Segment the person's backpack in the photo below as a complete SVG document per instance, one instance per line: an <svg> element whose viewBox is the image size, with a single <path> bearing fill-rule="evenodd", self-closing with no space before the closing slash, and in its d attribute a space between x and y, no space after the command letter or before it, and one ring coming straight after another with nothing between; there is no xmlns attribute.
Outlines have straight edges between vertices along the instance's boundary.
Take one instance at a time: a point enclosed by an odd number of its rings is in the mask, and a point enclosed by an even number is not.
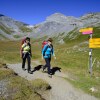
<svg viewBox="0 0 100 100"><path fill-rule="evenodd" d="M22 39L21 41L20 50L22 54L22 45L25 43L26 39L26 38Z"/></svg>
<svg viewBox="0 0 100 100"><path fill-rule="evenodd" d="M25 43L26 39L25 37L23 40L22 38L21 45L21 46Z"/></svg>
<svg viewBox="0 0 100 100"><path fill-rule="evenodd" d="M44 51L43 54L44 57L45 55L45 53L50 46L47 45L47 46ZM51 51L53 54L53 45L51 45L51 49L52 47Z"/></svg>
<svg viewBox="0 0 100 100"><path fill-rule="evenodd" d="M48 42L47 41L43 41L42 44L42 50L44 47Z"/></svg>

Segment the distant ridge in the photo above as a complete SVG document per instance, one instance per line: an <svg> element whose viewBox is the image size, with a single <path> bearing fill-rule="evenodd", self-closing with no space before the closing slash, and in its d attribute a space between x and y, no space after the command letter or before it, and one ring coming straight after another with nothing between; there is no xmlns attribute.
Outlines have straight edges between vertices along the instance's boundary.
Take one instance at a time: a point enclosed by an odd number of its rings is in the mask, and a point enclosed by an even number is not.
<svg viewBox="0 0 100 100"><path fill-rule="evenodd" d="M71 39L78 38L76 37L80 34L74 34L76 31L77 33L80 28L89 27L95 27L100 26L100 12L90 13L85 14L79 18L78 18L71 16L67 16L63 14L59 13L55 13L49 16L48 15L45 21L35 25L30 25L26 23L22 22L16 20L6 16L2 14L0 14L0 39L5 39L2 37L5 37L12 40L13 38L13 40L20 39L24 37L28 36L32 38L36 38L49 37L59 37L60 35L61 39L66 36L68 36L68 38L73 38ZM74 31L74 33L72 34L69 33L72 32ZM59 41L59 38L58 39Z"/></svg>

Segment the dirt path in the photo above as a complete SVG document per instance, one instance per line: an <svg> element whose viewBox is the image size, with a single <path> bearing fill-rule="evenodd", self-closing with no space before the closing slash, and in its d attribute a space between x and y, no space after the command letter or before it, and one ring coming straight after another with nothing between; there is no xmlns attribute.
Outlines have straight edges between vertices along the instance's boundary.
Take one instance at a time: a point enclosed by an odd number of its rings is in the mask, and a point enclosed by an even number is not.
<svg viewBox="0 0 100 100"><path fill-rule="evenodd" d="M54 76L51 78L48 77L47 73L43 73L40 71L36 71L32 74L28 74L27 71L23 71L21 67L21 66L20 62L19 64L9 64L8 67L12 69L17 73L18 73L18 75L28 80L41 79L42 79L48 82L52 88L49 93L48 96L44 94L44 95L42 94L43 97L47 100L99 100L94 97L87 94L86 94L80 90L77 89L72 86L68 81L63 78L60 77L69 77L63 73L59 72L56 72ZM34 63L38 64L36 65L40 64L38 61L34 61Z"/></svg>

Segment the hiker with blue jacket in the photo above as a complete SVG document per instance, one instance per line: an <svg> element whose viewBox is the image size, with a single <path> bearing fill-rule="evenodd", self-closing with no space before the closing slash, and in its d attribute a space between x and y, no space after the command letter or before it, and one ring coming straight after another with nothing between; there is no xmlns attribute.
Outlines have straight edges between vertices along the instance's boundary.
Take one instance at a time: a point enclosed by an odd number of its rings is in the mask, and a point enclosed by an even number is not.
<svg viewBox="0 0 100 100"><path fill-rule="evenodd" d="M44 67L43 65L43 72L47 66L48 72L48 76L51 77L52 73L51 72L51 68L50 70L51 66L50 64L51 60L51 56L53 55L56 60L56 58L54 52L54 47L53 49L52 40L53 42L52 38L50 38L47 40L47 44L43 47L42 52L42 58L44 58L46 63Z"/></svg>

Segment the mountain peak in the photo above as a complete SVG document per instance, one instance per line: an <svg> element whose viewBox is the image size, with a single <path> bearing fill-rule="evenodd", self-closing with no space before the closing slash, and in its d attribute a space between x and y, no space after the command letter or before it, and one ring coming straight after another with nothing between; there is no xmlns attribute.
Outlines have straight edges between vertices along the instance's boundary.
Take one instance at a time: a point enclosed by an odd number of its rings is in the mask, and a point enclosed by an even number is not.
<svg viewBox="0 0 100 100"><path fill-rule="evenodd" d="M55 13L50 16L66 16L64 14L60 13Z"/></svg>
<svg viewBox="0 0 100 100"><path fill-rule="evenodd" d="M59 22L66 20L67 17L63 14L59 13L55 13L51 15L46 18L46 21L54 21L58 22L61 21Z"/></svg>
<svg viewBox="0 0 100 100"><path fill-rule="evenodd" d="M46 18L48 19L49 18L53 18L58 17L56 18L61 17L65 17L63 18L67 17L63 14L61 13L55 13Z"/></svg>
<svg viewBox="0 0 100 100"><path fill-rule="evenodd" d="M77 21L78 19L72 16L67 16L61 13L55 13L51 15L46 18L46 21L52 21L65 24L68 23L70 23L74 21Z"/></svg>

